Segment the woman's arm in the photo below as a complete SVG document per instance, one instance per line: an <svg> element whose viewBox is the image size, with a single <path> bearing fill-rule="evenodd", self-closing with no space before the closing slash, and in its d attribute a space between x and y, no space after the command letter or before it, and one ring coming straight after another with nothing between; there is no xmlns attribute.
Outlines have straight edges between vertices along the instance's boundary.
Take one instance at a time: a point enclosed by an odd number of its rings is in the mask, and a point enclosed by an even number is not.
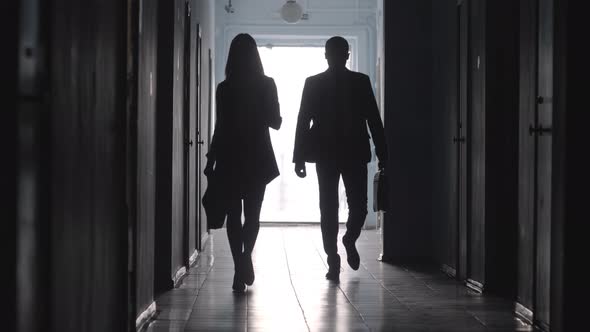
<svg viewBox="0 0 590 332"><path fill-rule="evenodd" d="M280 106L278 100L277 88L274 80L270 77L269 91L266 93L268 94L266 106L269 114L268 122L268 126L276 130L280 129L282 123L282 119L280 115Z"/></svg>

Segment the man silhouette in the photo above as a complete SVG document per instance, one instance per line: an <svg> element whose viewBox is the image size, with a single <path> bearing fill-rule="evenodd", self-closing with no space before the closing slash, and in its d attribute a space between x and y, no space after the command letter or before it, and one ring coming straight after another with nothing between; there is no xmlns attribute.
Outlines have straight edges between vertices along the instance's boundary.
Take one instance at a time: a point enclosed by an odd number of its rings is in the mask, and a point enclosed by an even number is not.
<svg viewBox="0 0 590 332"><path fill-rule="evenodd" d="M325 46L325 54L329 67L325 72L307 78L305 84L298 118L293 159L296 174L302 178L306 176L305 162L315 162L319 184L322 240L329 267L326 279L339 282L340 258L337 247L338 226L338 186L341 175L344 183L349 211L345 234L342 239L347 255L347 261L354 270L359 269L360 259L355 243L359 236L367 214L367 163L372 159L367 124L371 132L376 149L380 169L385 168L387 159L387 152L383 126L368 75L348 70L345 65L349 57L349 45L345 39L337 36L329 39Z"/></svg>

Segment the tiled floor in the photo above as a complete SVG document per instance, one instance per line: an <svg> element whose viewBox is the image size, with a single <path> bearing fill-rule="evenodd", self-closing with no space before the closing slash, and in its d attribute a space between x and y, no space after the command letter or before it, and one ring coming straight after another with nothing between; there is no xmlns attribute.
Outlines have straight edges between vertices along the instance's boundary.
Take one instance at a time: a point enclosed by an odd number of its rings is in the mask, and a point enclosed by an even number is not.
<svg viewBox="0 0 590 332"><path fill-rule="evenodd" d="M256 282L242 295L232 293L233 266L225 231L214 231L198 263L189 273L180 288L172 290L157 299L158 316L148 327L149 332L172 331L406 331L528 331L532 329L513 316L511 302L489 296L482 296L471 292L435 269L414 269L382 263L376 260L380 252L378 234L374 231L364 231L357 244L361 257L361 268L354 272L346 263L345 251L339 241L343 264L340 285L333 284L324 279L327 268L322 247L319 227L303 226L261 227L254 254Z"/></svg>

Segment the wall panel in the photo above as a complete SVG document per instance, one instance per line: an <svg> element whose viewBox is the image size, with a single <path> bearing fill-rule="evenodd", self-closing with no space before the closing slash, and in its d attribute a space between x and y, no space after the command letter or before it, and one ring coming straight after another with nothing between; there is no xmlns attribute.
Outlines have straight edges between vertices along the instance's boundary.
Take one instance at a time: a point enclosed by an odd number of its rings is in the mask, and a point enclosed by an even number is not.
<svg viewBox="0 0 590 332"><path fill-rule="evenodd" d="M154 299L154 243L156 180L156 120L157 44L157 0L141 0L139 4L139 29L138 38L137 109L137 221L136 268L136 315L142 313L150 306Z"/></svg>
<svg viewBox="0 0 590 332"><path fill-rule="evenodd" d="M433 206L432 210L433 238L436 249L433 253L437 262L444 267L448 273L456 273L457 268L458 222L458 155L458 145L453 140L457 133L458 106L457 101L457 78L458 68L457 64L458 48L457 4L455 0L446 0L432 2L432 146L433 160L432 165L433 183L432 200Z"/></svg>
<svg viewBox="0 0 590 332"><path fill-rule="evenodd" d="M172 151L172 199L171 203L172 239L172 253L171 276L174 278L179 270L186 265L186 251L184 247L185 225L185 207L184 203L185 187L185 183L184 162L186 143L184 139L184 119L183 115L184 89L184 34L185 12L185 0L176 0L167 4L174 7L174 28L172 37L173 41L173 63L168 65L172 65L173 84L172 87L172 104L168 111L172 117L172 143L171 147Z"/></svg>
<svg viewBox="0 0 590 332"><path fill-rule="evenodd" d="M431 211L430 213L432 188L431 177L432 153L431 149L432 125L432 107L430 102L431 86L431 1L384 1L385 51L385 129L389 153L390 211L386 213L383 228L383 259L387 261L408 261L429 260L432 254Z"/></svg>

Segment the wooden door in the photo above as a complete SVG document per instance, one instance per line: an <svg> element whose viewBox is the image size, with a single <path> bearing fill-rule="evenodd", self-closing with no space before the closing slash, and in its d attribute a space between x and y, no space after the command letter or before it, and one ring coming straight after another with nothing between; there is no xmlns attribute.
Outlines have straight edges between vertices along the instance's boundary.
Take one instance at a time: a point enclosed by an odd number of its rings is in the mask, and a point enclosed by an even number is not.
<svg viewBox="0 0 590 332"><path fill-rule="evenodd" d="M532 315L534 291L534 285L532 281L534 275L535 261L534 245L535 241L535 190L536 136L532 130L536 124L537 61L537 0L521 0L520 5L520 30L519 34L520 42L520 80L519 93L520 97L519 140L519 172L518 176L519 188L518 210L519 208L518 246L518 288L516 302L516 312L528 322L532 322Z"/></svg>
<svg viewBox="0 0 590 332"><path fill-rule="evenodd" d="M552 138L551 134L553 111L553 0L539 0L538 17L538 67L536 123L531 129L536 137L537 148L536 165L536 197L535 201L536 223L536 253L534 319L537 324L548 328L550 323L550 317L551 233L551 207L552 199L551 194L552 188L551 184L552 176Z"/></svg>
<svg viewBox="0 0 590 332"><path fill-rule="evenodd" d="M482 291L485 280L485 227L486 171L486 152L485 85L485 2L480 0L470 0L468 9L469 15L468 27L467 94L466 121L469 131L469 139L465 147L466 165L468 165L465 186L465 200L469 207L465 223L467 235L465 239L467 261L466 270L466 275L469 286L476 290Z"/></svg>

